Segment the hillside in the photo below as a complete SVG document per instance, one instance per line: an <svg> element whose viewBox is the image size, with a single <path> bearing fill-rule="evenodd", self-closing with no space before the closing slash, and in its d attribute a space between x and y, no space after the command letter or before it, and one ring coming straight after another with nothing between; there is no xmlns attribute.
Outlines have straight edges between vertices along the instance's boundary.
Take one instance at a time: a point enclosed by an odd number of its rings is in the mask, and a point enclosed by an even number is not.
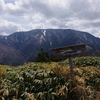
<svg viewBox="0 0 100 100"><path fill-rule="evenodd" d="M8 36L4 36L0 37L0 45L1 43L4 49L4 46L9 47L15 49L15 51L19 53L17 56L18 59L21 60L22 60L22 63L18 62L19 63L13 63L17 61L15 61L9 60L11 59L4 60L6 56L5 56L1 58L1 63L5 64L14 65L19 65L23 64L23 61L26 62L30 62L34 61L37 54L40 49L41 48L45 48L43 49L49 53L51 52L50 49L53 48L65 46L81 44L86 44L87 50L86 55L93 55L97 56L100 55L100 38L95 37L92 35L86 32L79 31L68 29L35 29L37 30L33 30L25 32L16 32ZM9 55L8 57L12 56L6 53L5 54ZM10 52L8 49L8 53ZM2 49L1 52L3 52ZM3 61L5 62L2 62Z"/></svg>
<svg viewBox="0 0 100 100"><path fill-rule="evenodd" d="M62 62L54 63L56 62L48 63L29 63L23 66L15 67L0 65L0 100L27 100L25 99L30 100L100 100L100 57L80 57L82 58L77 58L73 59L74 68L74 72L75 76L73 80L70 77L70 72L69 68L68 61L66 60Z"/></svg>
<svg viewBox="0 0 100 100"><path fill-rule="evenodd" d="M23 54L19 51L11 47L10 47L0 44L0 63L3 64L7 64L8 65L12 64L13 65L24 64L25 60L26 61L23 56ZM6 62L7 63L5 63L5 62Z"/></svg>

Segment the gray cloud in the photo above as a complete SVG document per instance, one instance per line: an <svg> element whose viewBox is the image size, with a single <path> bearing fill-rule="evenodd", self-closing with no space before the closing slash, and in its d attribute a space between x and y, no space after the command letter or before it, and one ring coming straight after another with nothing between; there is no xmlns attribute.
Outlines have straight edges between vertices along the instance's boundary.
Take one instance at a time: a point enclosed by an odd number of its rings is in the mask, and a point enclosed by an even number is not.
<svg viewBox="0 0 100 100"><path fill-rule="evenodd" d="M100 21L98 22L94 22L90 24L94 27L98 27L96 28L100 27Z"/></svg>
<svg viewBox="0 0 100 100"><path fill-rule="evenodd" d="M0 14L2 14L4 10L5 6L4 8L4 1L2 0L0 0Z"/></svg>
<svg viewBox="0 0 100 100"><path fill-rule="evenodd" d="M19 25L11 22L9 22L0 18L0 23L1 21L0 28L0 34L3 35L9 35L9 32L10 34L21 30L25 30Z"/></svg>
<svg viewBox="0 0 100 100"><path fill-rule="evenodd" d="M6 0L0 0L0 13L1 18L7 21L7 23L14 23L12 24L11 24L13 29L13 31L24 29L29 30L33 28L37 28L41 27L48 28L71 28L73 29L87 31L96 36L99 36L99 30L98 30L100 23L100 12L99 14L100 8L100 0L13 0L16 2L12 2L12 0L9 0L9 2ZM3 33L3 31L8 34L9 34L12 32L8 30L7 29L6 27L5 30L2 30ZM13 27L14 25L14 29ZM16 25L16 29L15 27Z"/></svg>

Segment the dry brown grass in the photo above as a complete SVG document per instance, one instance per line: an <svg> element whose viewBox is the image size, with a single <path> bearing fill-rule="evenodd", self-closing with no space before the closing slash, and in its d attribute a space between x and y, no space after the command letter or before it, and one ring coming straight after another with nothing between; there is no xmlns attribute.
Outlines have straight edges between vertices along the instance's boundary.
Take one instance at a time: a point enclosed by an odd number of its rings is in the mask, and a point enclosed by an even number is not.
<svg viewBox="0 0 100 100"><path fill-rule="evenodd" d="M100 100L100 92L97 92L96 95L96 99L94 100Z"/></svg>

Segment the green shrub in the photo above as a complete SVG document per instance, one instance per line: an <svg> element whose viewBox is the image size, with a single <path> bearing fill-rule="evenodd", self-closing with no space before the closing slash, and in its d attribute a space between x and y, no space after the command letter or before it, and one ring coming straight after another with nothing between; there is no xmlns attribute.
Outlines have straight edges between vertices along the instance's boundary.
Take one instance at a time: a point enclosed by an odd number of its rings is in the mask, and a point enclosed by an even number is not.
<svg viewBox="0 0 100 100"><path fill-rule="evenodd" d="M31 63L31 64L25 66L14 68L8 68L8 70L6 70L5 76L1 76L0 91L0 99L11 100L50 100L94 100L94 98L96 91L100 91L100 86L99 88L100 80L100 67L86 67L74 68L75 76L74 80L71 80L70 77L70 71L68 66L60 66L54 67L50 70L45 69L40 67L44 65L41 65L39 68L38 64ZM49 64L47 67L48 68ZM75 60L76 62L76 59Z"/></svg>
<svg viewBox="0 0 100 100"><path fill-rule="evenodd" d="M78 67L81 66L85 67L86 66L93 66L100 67L100 57L81 57L73 59L73 61L74 65Z"/></svg>

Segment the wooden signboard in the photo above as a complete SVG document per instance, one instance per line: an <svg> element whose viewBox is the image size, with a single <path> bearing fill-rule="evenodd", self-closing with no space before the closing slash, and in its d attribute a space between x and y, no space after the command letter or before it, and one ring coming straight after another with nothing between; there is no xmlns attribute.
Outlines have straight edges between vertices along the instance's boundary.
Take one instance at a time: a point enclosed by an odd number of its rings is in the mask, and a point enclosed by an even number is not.
<svg viewBox="0 0 100 100"><path fill-rule="evenodd" d="M55 48L51 49L52 51L53 57L54 55L55 59L60 59L72 57L80 56L85 53L86 48L85 44L81 44L81 45L67 46L68 47Z"/></svg>
<svg viewBox="0 0 100 100"><path fill-rule="evenodd" d="M52 54L55 59L62 59L69 58L70 69L70 73L72 80L74 77L73 66L72 61L72 57L79 56L83 55L85 53L86 49L86 45L84 44L80 44L82 45L66 46L68 47L54 48L50 50L52 50Z"/></svg>

